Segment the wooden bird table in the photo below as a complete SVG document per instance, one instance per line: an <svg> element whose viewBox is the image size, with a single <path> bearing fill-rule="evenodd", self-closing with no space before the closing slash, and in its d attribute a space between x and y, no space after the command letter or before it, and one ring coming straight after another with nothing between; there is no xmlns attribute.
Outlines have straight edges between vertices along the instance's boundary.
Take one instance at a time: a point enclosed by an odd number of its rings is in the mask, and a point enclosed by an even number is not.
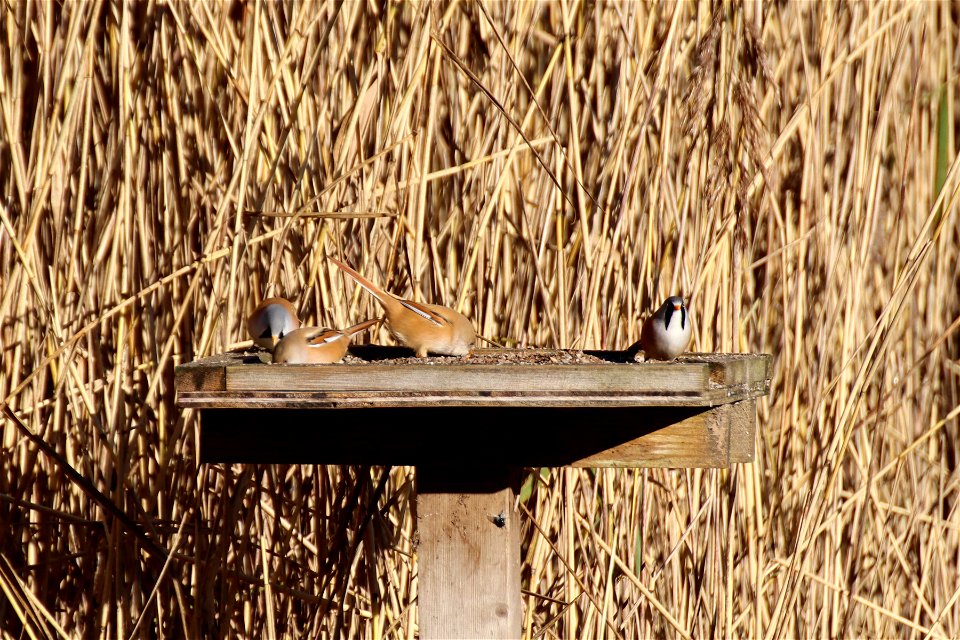
<svg viewBox="0 0 960 640"><path fill-rule="evenodd" d="M409 351L380 347L354 347L344 364L276 366L263 363L269 355L236 352L177 366L175 383L180 407L200 409L200 461L206 463L269 463L411 465L416 466L420 638L520 638L522 617L519 520L514 506L523 467L724 467L753 460L756 418L755 399L769 392L769 355L690 354L672 362L629 363L619 352L481 350L468 358L398 358Z"/></svg>

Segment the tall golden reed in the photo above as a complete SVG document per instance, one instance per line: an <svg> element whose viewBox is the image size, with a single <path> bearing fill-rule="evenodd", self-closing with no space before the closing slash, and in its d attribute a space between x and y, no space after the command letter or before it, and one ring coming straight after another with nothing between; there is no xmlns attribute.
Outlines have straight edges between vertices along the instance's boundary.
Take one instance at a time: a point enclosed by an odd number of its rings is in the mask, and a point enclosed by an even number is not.
<svg viewBox="0 0 960 640"><path fill-rule="evenodd" d="M641 317L669 293L686 293L696 316L694 349L774 353L773 391L760 408L756 463L728 470L530 471L523 500L525 633L537 638L746 637L960 637L960 428L958 162L958 14L948 3L529 2L348 0L344 2L6 1L0 11L0 337L3 357L0 398L25 426L5 416L0 463L0 637L296 637L415 638L417 631L411 469L196 465L196 414L175 409L171 377L176 364L221 351L244 339L242 318L264 295L289 295L309 321L341 327L376 311L325 259L337 254L404 295L456 305L474 318L481 333L505 344L577 348L625 346L637 338Z"/></svg>

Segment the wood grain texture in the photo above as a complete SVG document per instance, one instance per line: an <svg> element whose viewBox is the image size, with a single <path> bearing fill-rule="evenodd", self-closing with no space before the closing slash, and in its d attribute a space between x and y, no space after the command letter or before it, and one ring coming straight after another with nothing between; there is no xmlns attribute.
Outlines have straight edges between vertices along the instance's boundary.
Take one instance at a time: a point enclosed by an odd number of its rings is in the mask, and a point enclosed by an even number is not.
<svg viewBox="0 0 960 640"><path fill-rule="evenodd" d="M727 405L722 405L719 409L727 411L728 415L729 429L730 434L729 439L730 444L729 459L730 464L754 462L755 452L756 430L756 400L748 400Z"/></svg>
<svg viewBox="0 0 960 640"><path fill-rule="evenodd" d="M522 609L520 586L520 524L514 506L519 484L519 469L487 466L482 468L417 466L417 495L419 622L421 640L493 638L504 639L521 637Z"/></svg>
<svg viewBox="0 0 960 640"><path fill-rule="evenodd" d="M221 408L326 409L468 407L486 408L507 407L652 407L665 406L688 407L711 407L757 397L757 391L723 389L685 395L620 392L535 391L490 391L486 390L446 392L390 391L316 392L181 392L178 396L178 405L185 408Z"/></svg>
<svg viewBox="0 0 960 640"><path fill-rule="evenodd" d="M221 392L226 388L226 367L181 365L175 369L175 389L188 389L194 393L205 394Z"/></svg>
<svg viewBox="0 0 960 640"><path fill-rule="evenodd" d="M231 366L226 368L226 391L284 390L289 391L356 391L373 390L419 392L470 392L480 389L487 391L587 391L668 393L675 395L701 392L708 388L708 371L706 367L671 367L660 364L645 367L638 365L454 365L428 366L412 364L406 365L328 366Z"/></svg>

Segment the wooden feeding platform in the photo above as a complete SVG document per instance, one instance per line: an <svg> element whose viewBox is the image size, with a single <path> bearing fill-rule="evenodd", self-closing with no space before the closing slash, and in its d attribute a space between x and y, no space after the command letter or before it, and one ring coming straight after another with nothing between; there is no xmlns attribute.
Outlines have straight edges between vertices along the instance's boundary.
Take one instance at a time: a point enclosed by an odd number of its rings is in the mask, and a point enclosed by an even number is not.
<svg viewBox="0 0 960 640"><path fill-rule="evenodd" d="M768 394L770 355L688 354L672 362L632 362L620 352L540 350L479 350L467 358L411 358L409 349L354 346L343 363L331 365L271 365L266 353L227 353L176 367L177 402L181 407L200 409L200 461L208 463L276 463L410 465L416 466L420 627L420 638L512 638L521 636L520 543L515 503L522 467L724 467L753 460L756 420L755 398Z"/></svg>

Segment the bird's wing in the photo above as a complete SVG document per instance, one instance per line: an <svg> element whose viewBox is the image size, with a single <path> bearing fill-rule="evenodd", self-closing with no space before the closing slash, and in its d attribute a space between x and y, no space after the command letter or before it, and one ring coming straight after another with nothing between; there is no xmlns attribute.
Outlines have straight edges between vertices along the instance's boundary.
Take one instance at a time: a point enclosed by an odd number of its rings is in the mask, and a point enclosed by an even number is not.
<svg viewBox="0 0 960 640"><path fill-rule="evenodd" d="M438 326L443 326L451 323L448 319L431 309L419 303L413 301L401 299L399 303L409 310Z"/></svg>
<svg viewBox="0 0 960 640"><path fill-rule="evenodd" d="M320 347L337 340L343 337L343 332L328 328L319 328L305 336L305 341L308 347Z"/></svg>

